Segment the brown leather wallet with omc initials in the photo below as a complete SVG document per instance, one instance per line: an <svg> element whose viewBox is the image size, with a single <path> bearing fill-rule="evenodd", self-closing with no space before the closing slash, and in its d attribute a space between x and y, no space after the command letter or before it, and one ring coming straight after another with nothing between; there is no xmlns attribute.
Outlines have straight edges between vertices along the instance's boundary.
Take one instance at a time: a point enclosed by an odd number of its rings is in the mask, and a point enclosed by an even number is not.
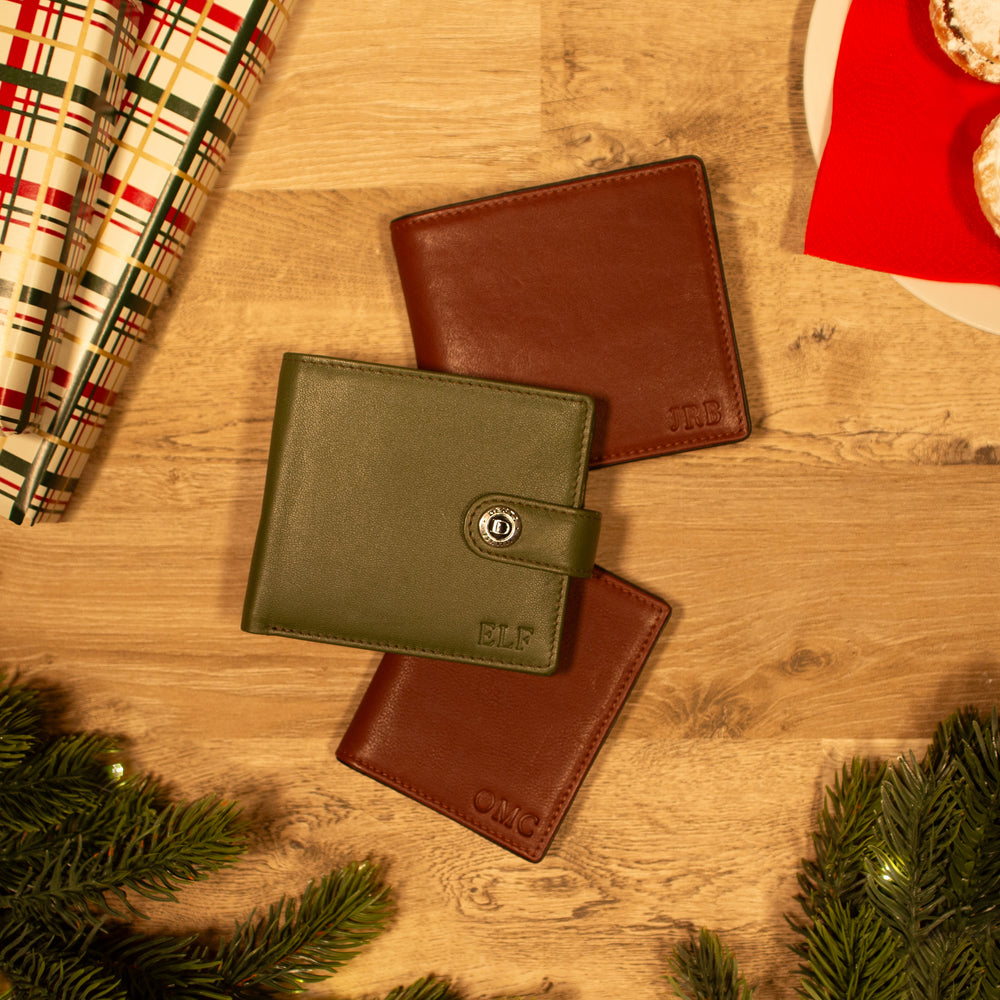
<svg viewBox="0 0 1000 1000"><path fill-rule="evenodd" d="M738 441L750 434L750 423L705 168L699 157L684 157L492 196L404 216L391 222L391 234L419 368L581 392L596 399L595 430L590 463L593 467Z"/></svg>
<svg viewBox="0 0 1000 1000"><path fill-rule="evenodd" d="M670 614L668 604L595 566L594 575L571 583L562 648L556 673L543 677L396 654L384 656L336 752L344 763L452 819L529 861L541 860Z"/></svg>

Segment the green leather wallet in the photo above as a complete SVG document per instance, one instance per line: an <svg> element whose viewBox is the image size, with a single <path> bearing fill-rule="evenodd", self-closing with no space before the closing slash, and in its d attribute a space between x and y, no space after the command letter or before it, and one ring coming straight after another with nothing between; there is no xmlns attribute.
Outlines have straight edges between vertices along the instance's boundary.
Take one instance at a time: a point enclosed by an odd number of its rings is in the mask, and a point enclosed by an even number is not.
<svg viewBox="0 0 1000 1000"><path fill-rule="evenodd" d="M242 626L247 631L548 674L556 668L569 577L591 575L601 515L583 508L593 421L592 399L573 393L356 361L287 353L281 367L261 515L249 577Z"/></svg>

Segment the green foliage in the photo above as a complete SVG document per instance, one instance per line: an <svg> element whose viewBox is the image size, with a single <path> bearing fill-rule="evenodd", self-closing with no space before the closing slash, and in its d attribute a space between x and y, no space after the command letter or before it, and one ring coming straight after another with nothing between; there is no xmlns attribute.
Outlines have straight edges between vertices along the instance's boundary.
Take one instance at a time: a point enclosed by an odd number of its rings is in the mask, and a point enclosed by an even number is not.
<svg viewBox="0 0 1000 1000"><path fill-rule="evenodd" d="M181 889L238 860L246 850L246 827L235 804L213 799L172 803L150 778L123 777L116 743L95 734L58 735L50 731L38 694L0 678L0 1000L274 1000L330 976L385 928L392 905L376 865L355 862L314 881L296 898L284 898L240 923L221 942L141 933L141 900L172 902ZM965 709L942 722L921 761L911 754L886 764L858 758L845 765L828 789L813 837L813 858L803 860L798 877L798 914L788 917L799 962L798 994L807 1000L993 1000L1000 995L1000 727L996 710L987 718ZM665 977L681 1000L753 1000L754 994L731 952L714 933L704 930L672 952ZM431 977L392 990L384 1000L460 1000L447 981Z"/></svg>
<svg viewBox="0 0 1000 1000"><path fill-rule="evenodd" d="M0 772L15 767L21 763L33 744L41 722L41 712L36 694L25 688L5 684L0 690L0 717L3 721L0 731Z"/></svg>
<svg viewBox="0 0 1000 1000"><path fill-rule="evenodd" d="M352 863L309 884L298 899L283 898L260 915L253 914L220 943L211 946L192 936L145 935L139 928L141 900L174 901L179 890L238 860L246 850L246 827L235 804L209 798L188 802L170 802L156 783L145 777L123 777L115 742L93 734L62 735L51 732L38 693L0 678L0 1000L263 1000L293 993L332 974L385 927L392 905L376 865ZM449 984L432 977L394 991L390 1000L452 1000Z"/></svg>
<svg viewBox="0 0 1000 1000"><path fill-rule="evenodd" d="M921 761L911 754L886 764L857 758L844 766L827 793L813 837L814 858L802 861L797 899L801 913L787 919L798 936L793 949L800 959L798 993L809 1000L975 1000L1000 997L1000 728L996 709L987 719L968 709L953 714L941 724ZM682 998L713 1000L731 995L721 975L699 979L690 963L678 965L678 956L690 955L693 945L675 952L675 991ZM707 953L722 946L703 941L697 950ZM711 965L703 955L698 969Z"/></svg>
<svg viewBox="0 0 1000 1000"><path fill-rule="evenodd" d="M460 995L454 992L448 982L435 978L425 978L405 987L399 987L391 991L384 1000L460 1000Z"/></svg>
<svg viewBox="0 0 1000 1000"><path fill-rule="evenodd" d="M685 945L678 946L670 957L667 977L677 996L687 1000L752 1000L754 993L740 972L735 957L716 935L706 930L702 929L697 937L692 939Z"/></svg>
<svg viewBox="0 0 1000 1000"><path fill-rule="evenodd" d="M389 914L389 903L386 891L377 886L377 868L369 864L352 865L308 886L299 900L289 899L272 906L266 915L238 926L236 932L219 950L217 958L221 976L231 996L247 1000L300 990L305 983L323 980L347 961L361 947L381 931Z"/></svg>
<svg viewBox="0 0 1000 1000"><path fill-rule="evenodd" d="M803 966L799 993L811 1000L892 1000L900 995L898 991L903 969L891 931L881 923L873 907L864 900L852 906L834 898L817 913L814 923L804 930L804 946L802 950L808 957L808 964Z"/></svg>
<svg viewBox="0 0 1000 1000"><path fill-rule="evenodd" d="M856 904L865 898L866 854L879 807L880 789L886 766L861 759L855 759L843 768L827 792L825 804L818 818L817 828L812 837L815 858L803 860L798 878L800 892L797 899L807 920L814 920L834 899ZM801 932L805 926L792 924Z"/></svg>

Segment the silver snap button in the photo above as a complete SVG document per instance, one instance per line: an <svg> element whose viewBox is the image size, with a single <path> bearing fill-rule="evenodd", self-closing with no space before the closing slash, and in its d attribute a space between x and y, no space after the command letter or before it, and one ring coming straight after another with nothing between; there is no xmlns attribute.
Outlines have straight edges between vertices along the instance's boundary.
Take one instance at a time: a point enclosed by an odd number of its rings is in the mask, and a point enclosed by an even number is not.
<svg viewBox="0 0 1000 1000"><path fill-rule="evenodd" d="M521 520L517 512L508 507L499 506L490 508L479 518L479 531L483 541L493 547L505 547L511 545L518 537L521 531Z"/></svg>

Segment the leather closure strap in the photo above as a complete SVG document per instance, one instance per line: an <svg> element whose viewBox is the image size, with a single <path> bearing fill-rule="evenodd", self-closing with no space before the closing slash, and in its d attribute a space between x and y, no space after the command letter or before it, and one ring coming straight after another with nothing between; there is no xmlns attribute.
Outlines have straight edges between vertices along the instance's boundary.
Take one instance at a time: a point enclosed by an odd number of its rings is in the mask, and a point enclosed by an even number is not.
<svg viewBox="0 0 1000 1000"><path fill-rule="evenodd" d="M464 533L466 541L475 553L485 558L576 577L590 577L594 565L602 515L596 511L545 503L518 497L493 494L476 499L465 516Z"/></svg>

